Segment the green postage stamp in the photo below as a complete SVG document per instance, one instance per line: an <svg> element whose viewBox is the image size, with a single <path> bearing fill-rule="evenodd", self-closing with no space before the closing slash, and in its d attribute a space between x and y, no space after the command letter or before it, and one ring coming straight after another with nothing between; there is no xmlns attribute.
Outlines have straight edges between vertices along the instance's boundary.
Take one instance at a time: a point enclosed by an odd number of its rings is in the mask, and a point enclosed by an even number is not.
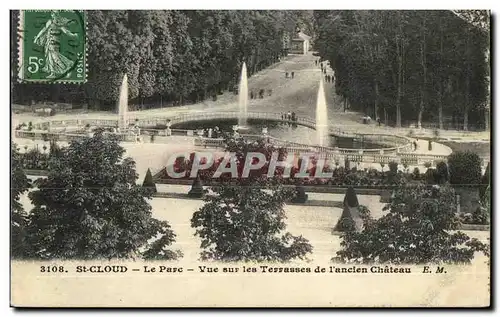
<svg viewBox="0 0 500 317"><path fill-rule="evenodd" d="M55 83L85 83L87 75L86 34L86 19L85 12L74 10L21 10L19 24L18 78L20 82Z"/></svg>

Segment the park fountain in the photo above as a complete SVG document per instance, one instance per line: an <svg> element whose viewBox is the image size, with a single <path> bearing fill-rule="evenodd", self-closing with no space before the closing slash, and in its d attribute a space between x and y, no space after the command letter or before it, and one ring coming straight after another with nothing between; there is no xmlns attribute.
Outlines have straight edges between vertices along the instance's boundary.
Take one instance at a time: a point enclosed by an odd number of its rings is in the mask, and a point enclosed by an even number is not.
<svg viewBox="0 0 500 317"><path fill-rule="evenodd" d="M240 81L239 88L239 103L238 128L241 129L247 127L247 118L248 96L248 86L247 71L246 64L247 63L243 62Z"/></svg>
<svg viewBox="0 0 500 317"><path fill-rule="evenodd" d="M125 74L121 85L120 90L118 105L118 127L120 132L124 132L128 127L128 120L127 116L128 108L128 79L126 74Z"/></svg>
<svg viewBox="0 0 500 317"><path fill-rule="evenodd" d="M317 144L320 146L329 146L329 139L328 120L326 100L324 92L323 82L321 79L317 97L316 112L316 124Z"/></svg>

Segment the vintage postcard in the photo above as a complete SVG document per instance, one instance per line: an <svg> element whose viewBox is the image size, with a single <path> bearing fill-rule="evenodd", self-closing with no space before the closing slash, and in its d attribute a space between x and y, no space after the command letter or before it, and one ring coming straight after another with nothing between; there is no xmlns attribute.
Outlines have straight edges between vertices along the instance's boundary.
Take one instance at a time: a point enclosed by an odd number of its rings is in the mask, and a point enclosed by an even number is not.
<svg viewBox="0 0 500 317"><path fill-rule="evenodd" d="M490 307L491 192L490 157L490 10L273 10L12 10L11 15L11 306L16 307L483 307Z"/></svg>

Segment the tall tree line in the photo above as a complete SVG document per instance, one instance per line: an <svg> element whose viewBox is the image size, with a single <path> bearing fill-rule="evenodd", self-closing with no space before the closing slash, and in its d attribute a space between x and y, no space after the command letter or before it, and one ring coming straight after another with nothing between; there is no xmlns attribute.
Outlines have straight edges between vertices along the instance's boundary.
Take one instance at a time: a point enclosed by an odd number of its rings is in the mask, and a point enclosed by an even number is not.
<svg viewBox="0 0 500 317"><path fill-rule="evenodd" d="M258 10L246 11L202 10L181 11L163 10L148 10L138 11L111 10L109 11L87 11L88 23L88 62L89 68L88 83L81 85L54 85L14 84L13 96L14 102L26 104L32 101L54 101L76 103L85 103L103 109L113 109L119 94L119 87L123 74L127 73L129 85L129 95L133 104L181 104L214 98L226 90L230 90L237 84L242 64L245 60L250 75L276 62L287 53L283 49L283 38L285 34L292 34L298 26L312 28L312 11L276 11ZM18 36L14 22L13 33Z"/></svg>
<svg viewBox="0 0 500 317"><path fill-rule="evenodd" d="M363 111L388 124L393 124L398 127L411 122L421 127L423 121L436 123L436 127L442 128L449 123L467 130L470 124L477 127L485 124L484 112L489 101L488 79L489 63L483 56L489 47L489 33L479 29L450 11L425 11L314 11L315 34L316 32L315 47L322 58L329 61L336 74L336 93L345 99L353 110Z"/></svg>

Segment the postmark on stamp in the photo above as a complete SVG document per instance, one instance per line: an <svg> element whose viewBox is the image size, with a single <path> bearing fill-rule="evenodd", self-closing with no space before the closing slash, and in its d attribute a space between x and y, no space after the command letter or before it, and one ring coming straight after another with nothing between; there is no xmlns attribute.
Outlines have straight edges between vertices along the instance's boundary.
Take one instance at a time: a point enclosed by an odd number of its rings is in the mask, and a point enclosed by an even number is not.
<svg viewBox="0 0 500 317"><path fill-rule="evenodd" d="M19 55L18 62L18 78L20 82L55 83L85 83L87 75L86 36L86 17L84 11L62 10L21 10L20 15Z"/></svg>

